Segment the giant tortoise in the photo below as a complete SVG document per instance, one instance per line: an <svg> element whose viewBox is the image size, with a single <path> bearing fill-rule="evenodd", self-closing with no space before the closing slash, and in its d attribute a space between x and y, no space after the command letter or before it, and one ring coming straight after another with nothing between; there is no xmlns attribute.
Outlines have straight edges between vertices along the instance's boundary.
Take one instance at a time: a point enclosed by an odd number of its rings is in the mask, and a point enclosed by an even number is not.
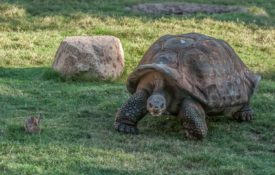
<svg viewBox="0 0 275 175"><path fill-rule="evenodd" d="M232 48L225 41L201 34L195 33L189 33L178 35L166 35L159 38L146 52L136 69L129 76L127 82L127 89L132 95L128 100L117 112L114 125L115 129L121 132L134 134L138 132L137 125L138 121L144 117L148 112L153 116L159 116L165 113L177 116L179 118L187 136L192 138L201 139L207 135L206 115L208 116L222 114L230 115L240 121L248 121L252 119L252 111L249 102L261 78L249 70Z"/></svg>

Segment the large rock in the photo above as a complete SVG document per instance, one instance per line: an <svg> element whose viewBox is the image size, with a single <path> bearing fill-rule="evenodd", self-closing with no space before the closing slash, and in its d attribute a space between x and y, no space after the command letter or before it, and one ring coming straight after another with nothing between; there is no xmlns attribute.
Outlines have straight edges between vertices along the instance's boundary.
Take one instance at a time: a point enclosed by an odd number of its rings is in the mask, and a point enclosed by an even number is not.
<svg viewBox="0 0 275 175"><path fill-rule="evenodd" d="M75 36L73 37L69 37L65 39L61 42L60 46L56 53L55 58L53 65L53 69L59 73L66 78L76 78L90 80L99 79L103 80L110 79L115 79L121 75L123 71L124 65L124 55L122 46L120 41L118 38L111 36Z"/></svg>

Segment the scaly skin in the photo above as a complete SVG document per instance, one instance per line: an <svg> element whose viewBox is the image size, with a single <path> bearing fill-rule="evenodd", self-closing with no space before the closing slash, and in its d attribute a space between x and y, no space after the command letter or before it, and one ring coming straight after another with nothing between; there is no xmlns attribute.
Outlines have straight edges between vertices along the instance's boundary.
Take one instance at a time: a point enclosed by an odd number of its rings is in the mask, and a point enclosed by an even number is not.
<svg viewBox="0 0 275 175"><path fill-rule="evenodd" d="M147 111L146 106L146 102L149 95L148 95L146 91L142 90L140 90L131 96L127 102L119 109L116 115L116 117L114 125L115 129L121 132L134 134L138 134L137 124L139 120L140 120L146 115Z"/></svg>
<svg viewBox="0 0 275 175"><path fill-rule="evenodd" d="M243 121L249 121L253 119L253 112L248 103L247 105L246 105L238 111L237 112L233 114L233 118L237 120L242 122Z"/></svg>
<svg viewBox="0 0 275 175"><path fill-rule="evenodd" d="M182 122L183 126L185 130L186 134L187 137L193 139L203 139L207 134L207 127L205 119L205 112L201 105L197 102L191 99L184 99L181 105L181 107L178 116Z"/></svg>

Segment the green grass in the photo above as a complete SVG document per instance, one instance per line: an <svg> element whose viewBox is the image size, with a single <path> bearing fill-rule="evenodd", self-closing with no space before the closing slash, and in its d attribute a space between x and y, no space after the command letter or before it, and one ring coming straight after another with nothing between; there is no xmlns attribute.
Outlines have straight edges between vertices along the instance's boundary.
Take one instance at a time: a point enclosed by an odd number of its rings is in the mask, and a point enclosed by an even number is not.
<svg viewBox="0 0 275 175"><path fill-rule="evenodd" d="M187 0L187 2L209 3L227 5L240 5L250 8L249 13L216 14L212 15L199 14L188 16L151 16L126 12L123 7L140 2L150 2L143 0L138 1L130 0L101 1L45 0L41 1L35 0L0 0L0 174L136 174L263 174L275 174L275 48L275 1L252 0L243 2L232 0ZM129 96L124 85L124 80L137 64L149 45L160 36L168 33L173 34L186 33L188 32L199 32L226 40L233 47L249 68L262 75L262 80L258 90L252 101L252 105L256 114L254 122L244 123L239 123L229 118L219 116L208 119L209 133L207 138L202 141L194 141L185 139L180 124L173 116L164 116L156 118L148 116L139 123L140 135L136 136L126 135L115 132L112 125L116 111ZM73 35L114 35L121 39L125 53L126 64L123 76L118 82L97 82L63 81L50 69L56 49L64 38ZM43 132L39 135L25 135L23 125L26 116L41 113L44 117L42 124Z"/></svg>

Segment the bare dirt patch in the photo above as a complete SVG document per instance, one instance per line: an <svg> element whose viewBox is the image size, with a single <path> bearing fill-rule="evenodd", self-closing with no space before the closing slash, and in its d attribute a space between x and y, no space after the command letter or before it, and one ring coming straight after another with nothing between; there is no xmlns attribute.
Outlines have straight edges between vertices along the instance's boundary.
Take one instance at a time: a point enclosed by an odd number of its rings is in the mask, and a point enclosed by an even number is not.
<svg viewBox="0 0 275 175"><path fill-rule="evenodd" d="M134 11L135 12L140 12L152 14L156 14L175 15L184 15L200 13L212 14L216 13L220 13L241 12L246 12L247 10L246 8L237 6L233 6L215 5L204 4L186 3L147 3L143 4L138 4L133 6L127 9Z"/></svg>

